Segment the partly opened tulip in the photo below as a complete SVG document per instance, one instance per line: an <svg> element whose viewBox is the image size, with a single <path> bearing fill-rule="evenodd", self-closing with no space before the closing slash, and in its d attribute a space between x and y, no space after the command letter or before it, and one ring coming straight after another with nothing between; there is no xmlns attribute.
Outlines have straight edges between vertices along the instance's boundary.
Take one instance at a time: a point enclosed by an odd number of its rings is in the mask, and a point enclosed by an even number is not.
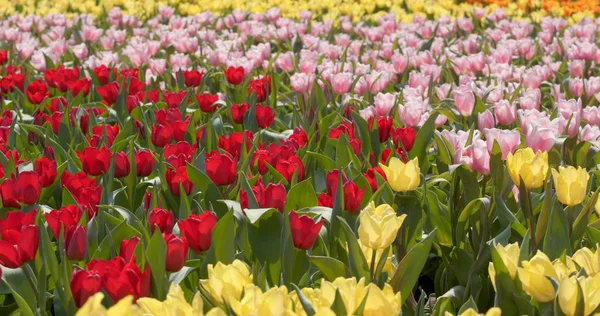
<svg viewBox="0 0 600 316"><path fill-rule="evenodd" d="M519 186L521 178L524 182L524 185L529 189L537 188L543 185L548 173L548 152L540 152L534 153L531 148L525 148L517 151L513 156L512 152L508 154L506 164L510 175L514 183Z"/></svg>
<svg viewBox="0 0 600 316"><path fill-rule="evenodd" d="M307 215L298 216L298 214L294 211L289 212L289 218L292 237L293 242L295 247L301 249L306 250L311 249L313 245L317 239L320 231L324 223L323 219L316 223L315 223L313 219Z"/></svg>
<svg viewBox="0 0 600 316"><path fill-rule="evenodd" d="M421 177L418 159L417 157L405 164L403 161L395 157L391 157L388 167L380 163L380 166L384 171L389 184L394 191L399 192L405 192L414 190L419 186Z"/></svg>
<svg viewBox="0 0 600 316"><path fill-rule="evenodd" d="M552 169L552 174L557 194L558 200L562 203L569 206L574 206L583 202L587 192L587 184L590 177L586 169L580 167L576 168L571 166L566 167L559 166L558 172L556 169Z"/></svg>
<svg viewBox="0 0 600 316"><path fill-rule="evenodd" d="M400 227L406 217L406 213L400 216L396 216L396 213L390 205L384 204L375 207L374 202L370 202L370 204L359 214L360 224L358 231L359 238L363 244L371 248L387 248L394 240Z"/></svg>

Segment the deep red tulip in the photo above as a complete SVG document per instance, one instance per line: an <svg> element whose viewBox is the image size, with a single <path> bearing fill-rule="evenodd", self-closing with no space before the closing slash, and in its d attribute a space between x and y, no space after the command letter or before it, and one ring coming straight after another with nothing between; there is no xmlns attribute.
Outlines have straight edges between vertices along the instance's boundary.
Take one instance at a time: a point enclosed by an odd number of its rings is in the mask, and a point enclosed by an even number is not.
<svg viewBox="0 0 600 316"><path fill-rule="evenodd" d="M116 302L129 295L133 296L135 301L141 297L148 297L151 293L151 278L149 265L146 265L146 269L143 273L133 261L128 262L123 258L119 256L108 261L104 260L98 260L94 259L87 264L87 269L91 271L98 271L102 278L102 283L104 288L113 301Z"/></svg>
<svg viewBox="0 0 600 316"><path fill-rule="evenodd" d="M303 148L308 142L308 137L306 133L302 128L298 127L296 127L295 129L294 127L294 132L289 136L287 140L288 142L292 142L295 144L297 148Z"/></svg>
<svg viewBox="0 0 600 316"><path fill-rule="evenodd" d="M114 156L114 177L117 178L125 177L125 176L129 175L130 171L130 165L128 157L126 153L125 152L121 152L119 153L115 153Z"/></svg>
<svg viewBox="0 0 600 316"><path fill-rule="evenodd" d="M297 181L299 182L303 180L305 171L304 169L304 165L302 161L298 156L292 156L285 160L281 159L277 161L275 168L288 182L291 182L293 174L296 172L297 174Z"/></svg>
<svg viewBox="0 0 600 316"><path fill-rule="evenodd" d="M89 93L90 88L91 84L90 80L86 78L82 78L77 80L68 82L67 86L69 90L74 97L78 95L78 94L82 92L83 96L87 96Z"/></svg>
<svg viewBox="0 0 600 316"><path fill-rule="evenodd" d="M93 71L96 76L99 80L102 85L104 85L108 83L110 79L111 69L106 66L106 65L103 64L93 69Z"/></svg>
<svg viewBox="0 0 600 316"><path fill-rule="evenodd" d="M226 78L229 83L233 85L237 85L243 82L244 78L244 68L241 66L237 67L231 66L229 66L224 72Z"/></svg>
<svg viewBox="0 0 600 316"><path fill-rule="evenodd" d="M132 112L135 108L140 106L140 102L137 96L133 96L129 95L131 96L127 96L126 101L126 105L128 112L128 113L132 113Z"/></svg>
<svg viewBox="0 0 600 316"><path fill-rule="evenodd" d="M20 172L15 178L14 176L4 181L0 188L0 194L1 192L4 207L20 207L19 203L30 205L36 203L39 197L42 187L40 182L40 178L37 172L33 171Z"/></svg>
<svg viewBox="0 0 600 316"><path fill-rule="evenodd" d="M163 91L163 98L165 102L169 108L178 108L181 103L185 97L188 91L182 90L178 92Z"/></svg>
<svg viewBox="0 0 600 316"><path fill-rule="evenodd" d="M401 143L404 150L409 151L411 150L414 144L416 138L417 132L414 128L408 127L398 128L394 131L393 139L398 147Z"/></svg>
<svg viewBox="0 0 600 316"><path fill-rule="evenodd" d="M172 142L173 138L173 132L172 127L168 124L158 124L152 126L152 133L151 140L153 144L157 147L163 147L168 144Z"/></svg>
<svg viewBox="0 0 600 316"><path fill-rule="evenodd" d="M258 79L251 80L247 89L249 93L256 95L256 102L261 102L265 101L267 96L270 91L270 87L271 83L270 76L269 76Z"/></svg>
<svg viewBox="0 0 600 316"><path fill-rule="evenodd" d="M208 250L211 244L212 236L212 231L217 222L217 218L215 214L210 211L206 211L200 215L191 215L185 220L180 221L178 225L182 233L186 238L189 244L189 247L194 251L198 253Z"/></svg>
<svg viewBox="0 0 600 316"><path fill-rule="evenodd" d="M145 83L138 80L137 77L138 76L137 73L134 77L130 78L128 93L128 95L136 95L140 92L144 90L145 86Z"/></svg>
<svg viewBox="0 0 600 316"><path fill-rule="evenodd" d="M364 175L370 186L372 190L372 192L375 192L378 188L376 173L379 173L383 178L383 179L387 180L387 178L383 170L379 167L375 167L367 169L367 171Z"/></svg>
<svg viewBox="0 0 600 316"><path fill-rule="evenodd" d="M148 221L153 234L155 229L157 226L162 233L171 234L173 229L174 221L174 216L172 212L168 210L162 209L157 207L150 211L148 217Z"/></svg>
<svg viewBox="0 0 600 316"><path fill-rule="evenodd" d="M116 103L120 91L120 87L119 83L115 82L112 82L96 88L97 92L105 102L109 105Z"/></svg>
<svg viewBox="0 0 600 316"><path fill-rule="evenodd" d="M100 202L102 191L102 185L96 185L96 179L87 177L86 173L80 172L72 174L65 170L61 177L61 185L69 191L82 209L87 210L88 218L90 218L97 213L98 207L97 207Z"/></svg>
<svg viewBox="0 0 600 316"><path fill-rule="evenodd" d="M350 123L346 122L342 122L338 127L330 129L328 136L332 139L338 139L342 133L347 135L349 139L353 139L355 138L354 129L354 125Z"/></svg>
<svg viewBox="0 0 600 316"><path fill-rule="evenodd" d="M338 178L340 170L336 169L334 170L328 171L326 175L326 189L328 193L332 196L335 196L337 189L338 182ZM342 184L346 183L347 179L343 171L342 172Z"/></svg>
<svg viewBox="0 0 600 316"><path fill-rule="evenodd" d="M319 196L318 197L318 204L319 206L328 207L333 207L333 197L329 194L325 192L321 192Z"/></svg>
<svg viewBox="0 0 600 316"><path fill-rule="evenodd" d="M166 260L165 267L166 271L171 272L176 272L182 269L187 259L188 249L188 242L186 237L179 237L173 234L163 234L166 244Z"/></svg>
<svg viewBox="0 0 600 316"><path fill-rule="evenodd" d="M268 167L267 167L266 163L273 165L272 161L272 155L266 150L257 149L253 153L251 164L252 167L257 169L259 173L263 175L269 171Z"/></svg>
<svg viewBox="0 0 600 316"><path fill-rule="evenodd" d="M255 109L255 115L257 123L260 128L266 128L270 126L273 122L274 120L274 114L273 110L270 106L258 104L256 104Z"/></svg>
<svg viewBox="0 0 600 316"><path fill-rule="evenodd" d="M42 186L45 187L51 186L55 180L57 175L57 171L56 162L45 157L40 157L42 158L37 159L35 165L35 170L39 175Z"/></svg>
<svg viewBox="0 0 600 316"><path fill-rule="evenodd" d="M298 216L298 215L295 211L291 211L289 214L290 227L293 241L295 247L301 249L306 250L311 249L315 242L324 223L324 221L322 218L319 222L315 223L313 219L307 215Z"/></svg>
<svg viewBox="0 0 600 316"><path fill-rule="evenodd" d="M119 256L125 259L126 262L130 262L133 258L135 261L135 250L140 240L139 236L135 236L128 240L123 240L120 245L120 249Z"/></svg>
<svg viewBox="0 0 600 316"><path fill-rule="evenodd" d="M103 138L106 134L107 144L109 146L113 145L114 140L119 133L119 128L118 124L112 124L114 125L106 124L99 124L101 125L97 125L92 128L92 134L99 137L99 138Z"/></svg>
<svg viewBox="0 0 600 316"><path fill-rule="evenodd" d="M90 175L96 176L104 174L108 171L110 164L111 158L112 156L108 147L103 147L100 149L94 147L88 146L82 151L77 150L77 154L82 164L83 171Z"/></svg>
<svg viewBox="0 0 600 316"><path fill-rule="evenodd" d="M74 300L77 307L83 306L88 299L90 297L96 293L101 291L102 285L102 279L100 275L96 271L78 270L74 269L71 278L70 285Z"/></svg>
<svg viewBox="0 0 600 316"><path fill-rule="evenodd" d="M38 248L39 240L39 229L34 223L37 211L32 211L27 214L20 212L16 212L8 211L5 220L0 219L0 228L2 240L0 240L0 264L13 269L18 267L25 263L34 260Z"/></svg>
<svg viewBox="0 0 600 316"><path fill-rule="evenodd" d="M30 103L37 104L43 103L41 102L50 95L48 88L46 84L42 79L39 79L34 81L29 84L26 91L26 95Z"/></svg>
<svg viewBox="0 0 600 316"><path fill-rule="evenodd" d="M287 193L283 184L277 184L269 183L266 187L261 183L259 183L251 188L258 204L258 207L263 208L273 208L277 209L283 213L286 200ZM240 203L243 208L248 208L248 199L247 192L241 189L240 194Z"/></svg>
<svg viewBox="0 0 600 316"><path fill-rule="evenodd" d="M229 136L221 135L219 138L218 143L218 147L228 152L234 157L239 157L243 141L245 143L246 151L248 151L252 148L252 144L254 135L251 131L247 131L243 132L232 132Z"/></svg>
<svg viewBox="0 0 600 316"><path fill-rule="evenodd" d="M0 65L5 65L7 63L8 59L8 51L4 49L0 50Z"/></svg>
<svg viewBox="0 0 600 316"><path fill-rule="evenodd" d="M233 121L237 124L243 124L244 114L248 111L249 107L250 106L246 103L243 103L239 104L233 104L231 108L231 113Z"/></svg>
<svg viewBox="0 0 600 316"><path fill-rule="evenodd" d="M361 209L361 202L365 192L366 187L359 189L357 184L351 181L347 181L343 186L344 192L344 206L345 210L351 214L355 215L359 213Z"/></svg>
<svg viewBox="0 0 600 316"><path fill-rule="evenodd" d="M201 94L196 94L195 97L198 103L200 108L203 112L210 113L215 112L217 108L217 104L216 103L219 99L218 93L213 95L207 93L203 93Z"/></svg>
<svg viewBox="0 0 600 316"><path fill-rule="evenodd" d="M185 166L181 166L176 169L171 168L167 168L166 174L166 178L168 186L173 195L179 197L181 193L180 190L180 184L182 185L185 194L188 195L192 192L193 186L192 182L188 179L187 170Z"/></svg>
<svg viewBox="0 0 600 316"><path fill-rule="evenodd" d="M75 225L66 230L65 235L65 246L67 258L70 260L79 261L85 259L85 255L87 251L87 231L86 226L79 226Z"/></svg>
<svg viewBox="0 0 600 316"><path fill-rule="evenodd" d="M371 131L374 120L376 123L379 136L379 139L382 143L388 140L392 133L393 129L393 117L385 117L381 116L376 118L372 117L371 117L368 124Z"/></svg>
<svg viewBox="0 0 600 316"><path fill-rule="evenodd" d="M188 71L184 70L183 72L184 80L184 84L188 87L196 87L200 85L203 77L203 73L202 73L197 70L192 70Z"/></svg>
<svg viewBox="0 0 600 316"><path fill-rule="evenodd" d="M45 218L49 228L54 236L57 241L60 237L61 227L65 231L69 228L77 225L81 219L82 213L81 209L74 205L68 205L64 206L57 210L53 210L45 214Z"/></svg>
<svg viewBox="0 0 600 316"><path fill-rule="evenodd" d="M407 162L407 157L406 153L402 147L397 147L399 148L396 148L395 152L398 158L400 158L403 162ZM387 164L388 158L389 160L390 155L392 155L392 149L388 147L382 151L382 163Z"/></svg>
<svg viewBox="0 0 600 316"><path fill-rule="evenodd" d="M177 121L182 119L181 114L179 110L175 108L171 108L169 109L161 109L157 111L155 111L155 117L156 121L158 124L169 125Z"/></svg>
<svg viewBox="0 0 600 316"><path fill-rule="evenodd" d="M212 151L206 155L205 162L206 172L210 179L218 186L224 185L228 185L235 182L237 178L237 171L236 167L237 163L237 159L232 159L230 155L226 154L222 154L217 151Z"/></svg>
<svg viewBox="0 0 600 316"><path fill-rule="evenodd" d="M152 172L154 168L154 158L149 150L143 150L135 152L136 171L137 176L144 177L149 176Z"/></svg>
<svg viewBox="0 0 600 316"><path fill-rule="evenodd" d="M173 135L174 140L178 142L186 140L185 139L185 135L190 122L189 118L183 121L179 120L172 123Z"/></svg>

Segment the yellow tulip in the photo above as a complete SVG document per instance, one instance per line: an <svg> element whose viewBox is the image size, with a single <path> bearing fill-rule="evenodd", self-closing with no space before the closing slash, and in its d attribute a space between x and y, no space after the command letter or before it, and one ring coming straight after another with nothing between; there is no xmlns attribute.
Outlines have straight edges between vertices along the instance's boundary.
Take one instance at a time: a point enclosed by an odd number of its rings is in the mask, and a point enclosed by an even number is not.
<svg viewBox="0 0 600 316"><path fill-rule="evenodd" d="M395 293L389 284L385 283L382 291L377 285L370 283L366 288L368 292L367 295L363 311L363 315L367 316L374 315L372 316L385 315L398 315L400 314L402 302L400 293Z"/></svg>
<svg viewBox="0 0 600 316"><path fill-rule="evenodd" d="M548 173L548 152L540 152L534 153L531 148L525 148L517 151L515 154L509 153L507 157L506 164L510 175L514 183L519 187L521 178L524 182L524 185L529 189L537 188L543 185Z"/></svg>
<svg viewBox="0 0 600 316"><path fill-rule="evenodd" d="M564 264L561 260L555 260L553 263L554 270L555 270L558 277L557 280L567 277L573 273L577 272L578 268L572 259L566 256Z"/></svg>
<svg viewBox="0 0 600 316"><path fill-rule="evenodd" d="M220 262L219 262L214 266L211 264L208 265L208 280L200 280L200 285L211 295L213 299L219 303L229 303L232 299L236 300L240 300L245 286L253 283L252 275L245 263L236 259L232 264L226 265Z"/></svg>
<svg viewBox="0 0 600 316"><path fill-rule="evenodd" d="M119 316L124 315L139 316L143 315L142 311L135 305L133 303L133 296L127 296L120 300L115 304L111 307L107 309L102 305L102 300L104 299L104 295L102 292L98 292L89 298L83 306L77 311L76 316L85 316L89 315L96 316Z"/></svg>
<svg viewBox="0 0 600 316"><path fill-rule="evenodd" d="M555 291L551 281L547 277L551 277L557 279L557 274L552 264L549 259L545 254L538 250L535 256L531 260L521 262L523 268L518 268L518 275L524 291L529 295L539 302L548 302L553 300L555 296Z"/></svg>
<svg viewBox="0 0 600 316"><path fill-rule="evenodd" d="M253 284L247 284L244 289L244 297L240 300L231 300L230 303L231 308L237 316L254 315L263 315L267 316L272 315L289 315L293 314L293 302L285 286L271 288L266 292L264 294L260 288Z"/></svg>
<svg viewBox="0 0 600 316"><path fill-rule="evenodd" d="M145 297L138 299L137 304L142 310L146 314L158 316L181 315L201 315L203 312L203 302L199 292L195 294L191 306L185 299L183 292L179 286L171 284L166 300L161 302L157 299Z"/></svg>
<svg viewBox="0 0 600 316"><path fill-rule="evenodd" d="M470 308L458 315L461 316L501 316L502 312L500 308L494 307L493 307L486 312L486 314L478 313L475 309L471 308ZM444 316L453 316L450 312L446 312Z"/></svg>
<svg viewBox="0 0 600 316"><path fill-rule="evenodd" d="M389 162L389 166L380 163L379 165L383 170L390 186L395 192L405 192L414 190L419 186L421 177L418 158L408 161L406 164L401 160L395 157L392 157Z"/></svg>
<svg viewBox="0 0 600 316"><path fill-rule="evenodd" d="M585 314L589 315L599 307L600 303L600 275L598 274L592 277L580 277L578 280L581 286L584 297L585 307Z"/></svg>
<svg viewBox="0 0 600 316"><path fill-rule="evenodd" d="M514 279L517 271L517 267L519 262L518 260L520 252L520 248L518 243L509 244L505 247L501 245L497 245L496 249L509 272L511 279ZM495 280L495 267L491 261L488 266L488 272L494 289L496 289Z"/></svg>
<svg viewBox="0 0 600 316"><path fill-rule="evenodd" d="M593 253L589 248L585 247L576 251L571 258L574 261L581 267L583 268L588 276L595 276L600 271L599 252Z"/></svg>
<svg viewBox="0 0 600 316"><path fill-rule="evenodd" d="M366 208L359 214L360 224L358 231L359 238L362 243L368 247L377 249L389 247L396 237L398 231L403 222L406 217L406 213L400 216L396 216L396 213L390 205L384 204L375 207L374 202L370 202Z"/></svg>
<svg viewBox="0 0 600 316"><path fill-rule="evenodd" d="M322 281L321 286L321 299L320 299L322 306L331 306L335 299L337 289L341 297L348 315L354 315L356 310L360 305L367 292L365 285L365 280L363 277L358 283L355 277L347 279L340 277L331 282Z"/></svg>
<svg viewBox="0 0 600 316"><path fill-rule="evenodd" d="M578 167L577 169L571 166L565 167L559 166L559 170L552 169L552 174L557 194L558 200L565 205L572 206L582 203L587 193L587 185L589 178L589 174L585 168Z"/></svg>

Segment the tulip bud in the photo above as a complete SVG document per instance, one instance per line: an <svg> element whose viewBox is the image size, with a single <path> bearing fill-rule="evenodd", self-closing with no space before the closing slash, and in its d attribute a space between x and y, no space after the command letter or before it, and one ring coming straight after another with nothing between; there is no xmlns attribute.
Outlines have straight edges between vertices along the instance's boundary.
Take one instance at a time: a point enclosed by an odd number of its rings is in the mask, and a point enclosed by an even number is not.
<svg viewBox="0 0 600 316"><path fill-rule="evenodd" d="M529 189L537 188L543 185L548 173L548 152L538 152L534 154L533 150L530 148L525 148L517 151L515 154L509 153L507 157L506 164L510 175L514 183L519 187L521 179L524 181L524 185Z"/></svg>
<svg viewBox="0 0 600 316"><path fill-rule="evenodd" d="M552 173L555 189L556 187L557 196L558 200L562 203L569 206L574 206L583 202L587 192L587 184L590 176L585 168L578 167L577 169L571 166L566 167L559 166L559 170L552 169Z"/></svg>
<svg viewBox="0 0 600 316"><path fill-rule="evenodd" d="M166 262L165 267L167 272L176 272L182 269L186 261L188 252L188 240L184 237L179 237L175 235L171 234L163 234L166 244Z"/></svg>
<svg viewBox="0 0 600 316"><path fill-rule="evenodd" d="M317 238L322 227L324 223L323 219L316 223L314 221L312 218L306 215L299 216L294 210L289 213L289 218L292 237L293 242L295 247L301 249L306 250L311 249Z"/></svg>
<svg viewBox="0 0 600 316"><path fill-rule="evenodd" d="M371 248L386 248L390 246L394 240L406 216L406 213L401 216L396 216L396 213L389 204L383 204L376 207L375 206L374 202L370 202L368 206L364 209L362 211L359 216L360 222L358 233L360 241L365 245Z"/></svg>
<svg viewBox="0 0 600 316"><path fill-rule="evenodd" d="M389 166L380 163L380 166L384 171L389 184L394 191L399 192L405 192L414 190L419 186L421 177L418 158L411 160L406 164L396 157L392 157L389 162Z"/></svg>
<svg viewBox="0 0 600 316"><path fill-rule="evenodd" d="M80 261L85 259L85 255L87 251L87 233L86 226L72 226L66 230L65 235L65 245L67 257L69 260Z"/></svg>

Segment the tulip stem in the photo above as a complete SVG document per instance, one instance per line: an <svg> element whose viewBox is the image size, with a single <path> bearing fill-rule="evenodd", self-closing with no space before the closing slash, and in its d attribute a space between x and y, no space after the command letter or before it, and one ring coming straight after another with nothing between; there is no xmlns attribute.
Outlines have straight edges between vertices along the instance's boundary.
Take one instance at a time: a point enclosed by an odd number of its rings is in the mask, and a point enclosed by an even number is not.
<svg viewBox="0 0 600 316"><path fill-rule="evenodd" d="M22 268L27 279L37 299L38 297L39 299L39 292L36 283L33 278L33 272L31 267L27 264L25 264Z"/></svg>
<svg viewBox="0 0 600 316"><path fill-rule="evenodd" d="M571 236L572 232L576 217L575 216L575 210L574 206L569 206L567 207L568 211L568 216L569 220L568 229L569 237Z"/></svg>
<svg viewBox="0 0 600 316"><path fill-rule="evenodd" d="M370 270L371 282L374 282L375 280L375 265L377 249L373 247L372 251L372 255L371 259Z"/></svg>

